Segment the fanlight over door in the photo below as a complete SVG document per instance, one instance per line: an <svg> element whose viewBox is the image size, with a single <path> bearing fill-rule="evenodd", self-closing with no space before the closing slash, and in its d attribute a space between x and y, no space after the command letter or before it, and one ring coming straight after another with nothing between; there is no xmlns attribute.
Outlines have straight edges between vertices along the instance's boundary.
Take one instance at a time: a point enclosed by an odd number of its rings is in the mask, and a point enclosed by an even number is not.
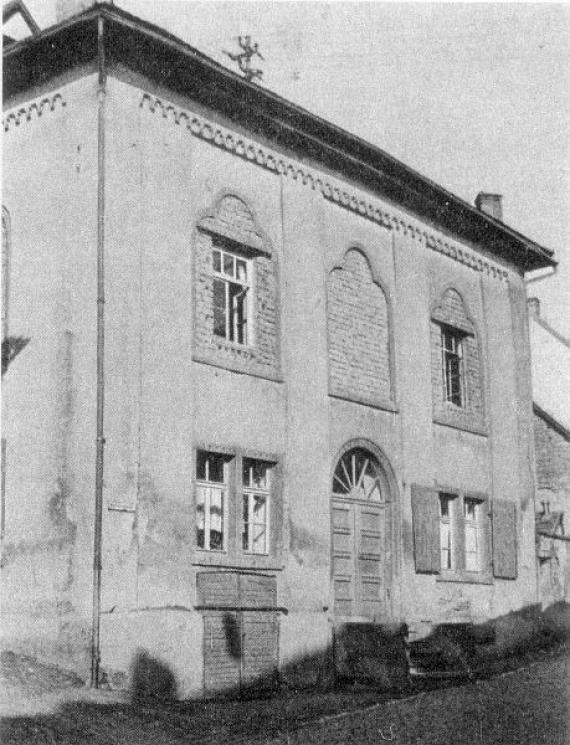
<svg viewBox="0 0 570 745"><path fill-rule="evenodd" d="M389 511L390 498L387 478L376 457L369 451L363 448L352 448L339 459L333 474L332 493L331 497L334 604L336 617L360 618L368 620L383 619L388 615L389 585Z"/></svg>

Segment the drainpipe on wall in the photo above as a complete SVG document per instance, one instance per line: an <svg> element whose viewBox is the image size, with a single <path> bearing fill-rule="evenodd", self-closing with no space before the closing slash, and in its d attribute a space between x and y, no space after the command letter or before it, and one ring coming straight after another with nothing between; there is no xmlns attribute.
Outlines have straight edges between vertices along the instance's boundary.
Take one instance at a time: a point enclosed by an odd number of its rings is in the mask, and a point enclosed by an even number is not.
<svg viewBox="0 0 570 745"><path fill-rule="evenodd" d="M91 653L91 686L97 688L99 680L100 645L101 570L103 497L104 435L104 312L105 295L104 276L104 223L105 189L104 169L105 163L105 127L104 110L106 86L106 78L104 40L104 18L98 17L98 78L97 101L98 132L97 219L97 321L96 404L96 458L94 532L92 632Z"/></svg>

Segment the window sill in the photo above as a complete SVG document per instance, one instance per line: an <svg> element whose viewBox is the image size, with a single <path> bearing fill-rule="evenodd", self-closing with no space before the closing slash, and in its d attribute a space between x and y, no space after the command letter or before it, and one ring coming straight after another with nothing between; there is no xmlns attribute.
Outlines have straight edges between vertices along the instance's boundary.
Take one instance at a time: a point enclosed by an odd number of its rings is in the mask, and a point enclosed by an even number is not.
<svg viewBox="0 0 570 745"><path fill-rule="evenodd" d="M365 406L375 409L394 413L398 413L398 410L394 402L387 400L368 399L361 397L334 392L329 392L329 397L338 400Z"/></svg>
<svg viewBox="0 0 570 745"><path fill-rule="evenodd" d="M493 579L489 574L477 573L473 573L459 570L457 571L453 571L443 572L436 576L436 582L447 582L469 584L474 584L493 585Z"/></svg>
<svg viewBox="0 0 570 745"><path fill-rule="evenodd" d="M231 345L218 350L213 348L207 352L195 352L192 357L193 361L210 366L223 369L240 374L263 379L279 383L283 383L283 377L279 374L278 370L263 366L257 361L254 354L240 356L233 359L223 356L224 352L237 353L247 348L239 347L235 348Z"/></svg>
<svg viewBox="0 0 570 745"><path fill-rule="evenodd" d="M488 436L486 427L475 420L467 413L460 409L449 410L448 414L440 414L433 417L433 423L439 425L481 436L486 437Z"/></svg>
<svg viewBox="0 0 570 745"><path fill-rule="evenodd" d="M226 553L202 551L198 549L193 553L192 565L196 566L224 568L229 569L275 571L280 571L284 569L284 562L278 557L267 555L256 555L250 554L239 556L224 554Z"/></svg>

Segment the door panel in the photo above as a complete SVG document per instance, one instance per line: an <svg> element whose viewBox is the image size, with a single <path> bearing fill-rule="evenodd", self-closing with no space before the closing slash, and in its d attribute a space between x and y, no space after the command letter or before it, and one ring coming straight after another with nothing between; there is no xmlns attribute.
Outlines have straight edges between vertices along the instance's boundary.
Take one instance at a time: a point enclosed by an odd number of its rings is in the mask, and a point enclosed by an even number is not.
<svg viewBox="0 0 570 745"><path fill-rule="evenodd" d="M336 615L351 617L377 618L386 614L386 580L385 576L386 524L386 509L384 505L333 499L332 503L334 608Z"/></svg>

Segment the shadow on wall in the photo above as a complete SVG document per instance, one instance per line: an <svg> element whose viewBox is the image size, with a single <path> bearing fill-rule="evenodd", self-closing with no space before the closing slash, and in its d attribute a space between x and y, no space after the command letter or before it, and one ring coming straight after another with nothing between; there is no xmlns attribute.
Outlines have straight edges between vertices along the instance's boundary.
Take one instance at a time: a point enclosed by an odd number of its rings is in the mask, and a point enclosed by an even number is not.
<svg viewBox="0 0 570 745"><path fill-rule="evenodd" d="M479 677L512 669L531 660L538 653L556 650L570 642L570 604L560 601L543 610L539 604L534 604L498 617L482 624L461 623L453 624L441 624L435 627L430 635L409 645L409 654L412 672L418 674L454 674L468 678Z"/></svg>
<svg viewBox="0 0 570 745"><path fill-rule="evenodd" d="M166 665L150 656L145 650L139 650L134 658L131 681L131 697L133 703L138 704L153 700L164 702L175 701L177 697L176 681L173 673Z"/></svg>

